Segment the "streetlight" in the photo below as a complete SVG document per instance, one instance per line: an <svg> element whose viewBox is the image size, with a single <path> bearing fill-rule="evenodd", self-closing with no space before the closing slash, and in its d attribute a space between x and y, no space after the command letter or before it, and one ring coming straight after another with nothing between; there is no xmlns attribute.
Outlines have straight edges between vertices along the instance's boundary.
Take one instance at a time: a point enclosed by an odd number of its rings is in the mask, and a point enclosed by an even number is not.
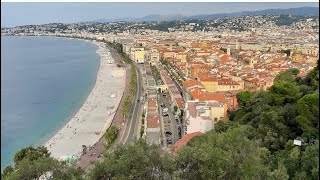
<svg viewBox="0 0 320 180"><path fill-rule="evenodd" d="M299 150L300 148L299 160L299 164L301 167L301 162L302 150L302 146L304 143L304 141L302 140L297 140L295 139L293 143L295 145L300 147Z"/></svg>
<svg viewBox="0 0 320 180"><path fill-rule="evenodd" d="M293 142L293 143L295 146L299 146L300 148L299 147L300 151L300 158L299 165L301 166L302 149L303 146L311 145L315 144L316 141L314 139L310 139L310 140L306 142L308 143L304 143L304 141L302 140L295 139Z"/></svg>

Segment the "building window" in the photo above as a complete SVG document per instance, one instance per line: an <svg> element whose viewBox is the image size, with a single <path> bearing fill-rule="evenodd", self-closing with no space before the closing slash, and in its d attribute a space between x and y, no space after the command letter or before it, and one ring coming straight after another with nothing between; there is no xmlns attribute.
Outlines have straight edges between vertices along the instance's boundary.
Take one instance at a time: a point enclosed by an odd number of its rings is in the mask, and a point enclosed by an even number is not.
<svg viewBox="0 0 320 180"><path fill-rule="evenodd" d="M214 118L214 122L217 122L217 118Z"/></svg>

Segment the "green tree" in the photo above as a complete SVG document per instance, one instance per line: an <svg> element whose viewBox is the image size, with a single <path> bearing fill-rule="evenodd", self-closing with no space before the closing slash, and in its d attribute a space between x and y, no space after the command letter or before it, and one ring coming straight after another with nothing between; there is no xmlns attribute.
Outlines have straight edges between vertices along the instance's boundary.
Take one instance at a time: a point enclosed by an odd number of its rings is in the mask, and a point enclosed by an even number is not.
<svg viewBox="0 0 320 180"><path fill-rule="evenodd" d="M13 172L14 170L14 168L10 165L8 166L6 166L1 175L1 179L3 179Z"/></svg>
<svg viewBox="0 0 320 180"><path fill-rule="evenodd" d="M34 148L30 146L30 147L23 148L15 154L14 159L14 161L15 165L20 164L18 163L24 159L28 159L29 161L33 161L38 159L42 157L49 157L50 155L49 151L43 146L37 147L39 148Z"/></svg>
<svg viewBox="0 0 320 180"><path fill-rule="evenodd" d="M124 122L125 120L125 119L130 111L131 103L132 103L131 101L131 97L129 96L127 96L124 100L120 110L120 112L124 118Z"/></svg>
<svg viewBox="0 0 320 180"><path fill-rule="evenodd" d="M288 180L289 178L289 174L288 176L287 170L285 166L282 162L279 162L278 167L278 169L276 169L268 174L268 179L273 180Z"/></svg>
<svg viewBox="0 0 320 180"><path fill-rule="evenodd" d="M227 52L227 49L226 48L222 48L221 46L220 50L226 52Z"/></svg>
<svg viewBox="0 0 320 180"><path fill-rule="evenodd" d="M174 109L174 113L176 113L178 109L178 108L175 104Z"/></svg>
<svg viewBox="0 0 320 180"><path fill-rule="evenodd" d="M291 50L289 49L287 50L282 50L277 52L281 53L285 53L287 56L288 58L290 55Z"/></svg>
<svg viewBox="0 0 320 180"><path fill-rule="evenodd" d="M276 105L280 105L288 103L296 102L301 96L303 94L299 91L299 87L296 84L296 83L284 81L278 81L274 83L269 90L269 91L272 96L273 101Z"/></svg>
<svg viewBox="0 0 320 180"><path fill-rule="evenodd" d="M315 94L309 94L300 99L297 103L297 108L300 115L296 117L296 120L303 130L303 136L308 139L315 138L319 138L319 93Z"/></svg>
<svg viewBox="0 0 320 180"><path fill-rule="evenodd" d="M238 102L240 105L241 106L245 106L248 101L253 95L254 94L248 91L243 91L245 92L241 92L236 95L237 97Z"/></svg>
<svg viewBox="0 0 320 180"><path fill-rule="evenodd" d="M90 179L163 179L164 176L167 177L175 170L174 166L175 162L173 157L170 155L165 153L160 155L160 148L155 145L149 145L145 140L141 139L135 143L126 147L124 146L118 146L116 150L112 154L107 154L105 158L102 162L96 163L95 168L89 173Z"/></svg>
<svg viewBox="0 0 320 180"><path fill-rule="evenodd" d="M304 171L308 178L306 179L311 179L315 180L319 178L319 141L318 139L315 143L315 144L307 146L304 152L303 151L301 166L302 164L301 170L303 173Z"/></svg>
<svg viewBox="0 0 320 180"><path fill-rule="evenodd" d="M262 179L267 175L268 171L267 167L263 163L263 158L268 151L264 148L260 147L258 142L249 139L252 127L248 126L240 126L232 128L223 133L219 133L212 131L209 132L200 137L196 137L183 148L178 157L178 165L181 179Z"/></svg>
<svg viewBox="0 0 320 180"><path fill-rule="evenodd" d="M279 74L275 77L274 82L281 81L292 82L296 82L297 76L299 74L299 70L295 68L291 69L290 69L284 72Z"/></svg>
<svg viewBox="0 0 320 180"><path fill-rule="evenodd" d="M33 147L28 147L22 149L16 153L15 158L15 164L13 168L8 166L2 174L2 179L9 180L15 180L17 179L22 180L37 179L44 176L50 177L54 179L84 179L84 172L80 169L76 168L72 165L70 166L63 162L57 160L49 156L45 147L31 148Z"/></svg>
<svg viewBox="0 0 320 180"><path fill-rule="evenodd" d="M319 88L319 70L318 65L317 67L310 71L306 77L300 80L299 84L303 84L308 86L312 88L314 90L320 89Z"/></svg>
<svg viewBox="0 0 320 180"><path fill-rule="evenodd" d="M106 146L109 147L116 139L118 134L118 130L116 126L114 125L115 124L111 125L111 127L107 129L104 135L105 141Z"/></svg>

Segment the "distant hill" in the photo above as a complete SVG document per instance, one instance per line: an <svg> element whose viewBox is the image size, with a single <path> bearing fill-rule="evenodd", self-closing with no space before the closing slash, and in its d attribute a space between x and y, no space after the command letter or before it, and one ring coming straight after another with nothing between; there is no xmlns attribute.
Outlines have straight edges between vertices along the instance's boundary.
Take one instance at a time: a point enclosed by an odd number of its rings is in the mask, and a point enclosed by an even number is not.
<svg viewBox="0 0 320 180"><path fill-rule="evenodd" d="M108 19L100 19L92 21L93 22L119 22L121 21L132 22L151 21L165 21L178 20L182 20L191 19L189 18L191 17L178 14L166 15L162 15L152 14L154 15L150 15L140 18L136 18L126 17L122 18Z"/></svg>
<svg viewBox="0 0 320 180"><path fill-rule="evenodd" d="M279 9L269 9L257 11L247 11L232 13L211 14L207 15L198 15L192 16L192 19L214 19L224 17L246 16L249 15L251 16L256 15L278 14L283 14L302 15L319 15L319 11L318 7L301 7L299 8Z"/></svg>
<svg viewBox="0 0 320 180"><path fill-rule="evenodd" d="M129 17L110 19L100 19L92 21L90 22L117 22L122 21L131 22L152 21L165 21L180 20L201 19L215 19L225 17L245 16L248 15L256 15L277 14L282 14L303 15L319 15L319 11L318 7L299 7L299 8L277 9L270 9L255 11L246 11L231 13L208 14L204 15L198 15L188 16L179 14L163 15L155 15L157 14L150 15L140 18L135 18Z"/></svg>

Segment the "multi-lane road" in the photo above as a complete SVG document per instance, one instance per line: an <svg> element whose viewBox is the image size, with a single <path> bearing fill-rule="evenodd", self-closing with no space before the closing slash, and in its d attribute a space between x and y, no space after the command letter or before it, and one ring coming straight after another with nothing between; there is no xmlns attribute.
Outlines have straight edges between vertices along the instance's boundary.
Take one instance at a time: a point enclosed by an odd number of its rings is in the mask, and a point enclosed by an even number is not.
<svg viewBox="0 0 320 180"><path fill-rule="evenodd" d="M136 132L140 129L139 126L139 122L142 111L142 107L143 107L142 103L140 100L141 97L143 93L143 88L142 90L143 84L140 66L135 63L133 63L133 65L135 68L137 76L137 89L135 97L134 96L133 106L132 106L130 115L128 118L127 125L126 123L125 131L119 143L119 144L126 145L127 145L134 141L138 138L137 135L138 133Z"/></svg>

